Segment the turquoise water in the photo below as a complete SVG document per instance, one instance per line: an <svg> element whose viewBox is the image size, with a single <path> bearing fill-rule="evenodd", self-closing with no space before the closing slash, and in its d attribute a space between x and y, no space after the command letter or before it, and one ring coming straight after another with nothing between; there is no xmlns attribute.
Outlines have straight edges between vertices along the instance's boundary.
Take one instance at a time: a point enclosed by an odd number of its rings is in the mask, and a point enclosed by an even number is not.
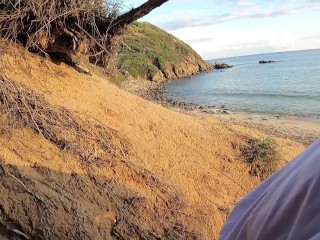
<svg viewBox="0 0 320 240"><path fill-rule="evenodd" d="M318 50L312 50L274 53L219 59L217 61L226 63L233 64L234 68L223 70L218 70L208 73L197 75L191 78L179 79L172 82L165 87L166 91L175 99L183 101L206 105L213 105L219 107L224 106L231 110L258 113L294 115L320 118L320 49ZM276 63L264 64L259 64L258 60L273 60L277 61Z"/></svg>

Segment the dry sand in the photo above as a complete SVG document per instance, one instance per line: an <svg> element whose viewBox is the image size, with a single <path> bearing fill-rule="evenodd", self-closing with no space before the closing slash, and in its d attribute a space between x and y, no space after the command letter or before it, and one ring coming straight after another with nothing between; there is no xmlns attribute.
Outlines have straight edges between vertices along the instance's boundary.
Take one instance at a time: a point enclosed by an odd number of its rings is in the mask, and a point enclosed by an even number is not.
<svg viewBox="0 0 320 240"><path fill-rule="evenodd" d="M43 117L49 121L51 114L68 112L78 128L87 134L77 134L76 130L69 130L68 124L62 119L55 133L56 139L37 133L30 124L10 125L5 117L1 118L0 145L0 163L4 170L0 172L0 221L1 227L0 236L10 239L19 235L16 230L32 239L37 238L55 239L60 238L110 239L114 238L149 239L217 239L222 225L236 201L253 188L260 182L259 178L250 175L248 166L241 160L241 151L246 145L248 139L273 137L277 143L280 156L279 167L287 162L304 150L305 145L283 136L274 136L256 129L209 116L192 116L176 112L131 94L109 83L105 78L81 74L65 64L57 65L16 47L0 57L0 73L21 89L28 89L41 98L35 98L34 104L27 108L26 115L36 112L39 104L50 108ZM23 107L24 94L15 95L11 98Z"/></svg>
<svg viewBox="0 0 320 240"><path fill-rule="evenodd" d="M218 117L222 119L226 119L231 122L243 124L257 128L272 135L285 137L290 138L308 145L310 144L320 137L320 119L302 117L286 116L275 116L259 114L243 113L236 113L231 115L220 114Z"/></svg>
<svg viewBox="0 0 320 240"><path fill-rule="evenodd" d="M262 131L271 135L293 139L307 146L309 145L320 137L320 119L303 117L289 116L270 115L244 112L234 112L230 114L210 114L197 110L187 111L182 109L176 108L172 109L176 111L185 114L195 116L211 116L222 120L231 124L241 125L258 129Z"/></svg>
<svg viewBox="0 0 320 240"><path fill-rule="evenodd" d="M164 87L166 83L162 83L152 82L141 79L131 79L123 83L121 87L128 91L148 100L150 100L162 105L165 107L177 112L193 116L211 116L233 124L242 125L258 129L269 134L293 139L306 145L310 144L320 137L320 119L283 115L273 115L260 113L238 112L234 112L223 109L216 109L205 105L203 106L186 102L182 102L172 99L165 94Z"/></svg>

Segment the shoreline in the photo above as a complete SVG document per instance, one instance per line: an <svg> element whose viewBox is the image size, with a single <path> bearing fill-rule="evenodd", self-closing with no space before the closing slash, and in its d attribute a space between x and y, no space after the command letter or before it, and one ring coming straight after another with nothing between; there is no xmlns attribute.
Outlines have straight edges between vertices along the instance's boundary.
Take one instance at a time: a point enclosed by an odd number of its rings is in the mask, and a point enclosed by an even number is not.
<svg viewBox="0 0 320 240"><path fill-rule="evenodd" d="M287 116L283 116L268 114L262 114L243 112L235 112L231 114L209 114L210 117L214 117L231 124L242 125L248 127L257 129L265 133L279 137L288 138L292 139L305 145L309 145L320 137L320 119L309 118L305 117ZM196 113L196 115L204 115L202 114ZM206 113L205 116L209 116Z"/></svg>
<svg viewBox="0 0 320 240"><path fill-rule="evenodd" d="M201 105L190 102L185 102L173 99L166 95L164 89L165 86L170 80L163 82L151 82L137 79L133 79L126 82L122 87L122 88L143 98L161 105L164 107L180 113L200 117L212 117L230 124L240 125L256 129L271 135L292 139L305 145L309 145L320 137L320 119L308 117L273 114L261 113L237 112L224 108L219 108L215 106Z"/></svg>

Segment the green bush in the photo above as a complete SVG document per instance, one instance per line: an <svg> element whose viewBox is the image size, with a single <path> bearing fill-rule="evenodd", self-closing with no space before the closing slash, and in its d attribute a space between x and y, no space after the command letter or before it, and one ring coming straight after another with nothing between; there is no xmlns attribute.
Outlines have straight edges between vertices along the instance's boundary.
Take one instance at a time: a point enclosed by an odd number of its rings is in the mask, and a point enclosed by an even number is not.
<svg viewBox="0 0 320 240"><path fill-rule="evenodd" d="M247 141L247 145L244 149L243 152L244 161L250 166L250 174L260 177L262 181L273 174L277 169L278 162L279 158L279 154L276 143L273 139L268 138L264 139L250 139Z"/></svg>

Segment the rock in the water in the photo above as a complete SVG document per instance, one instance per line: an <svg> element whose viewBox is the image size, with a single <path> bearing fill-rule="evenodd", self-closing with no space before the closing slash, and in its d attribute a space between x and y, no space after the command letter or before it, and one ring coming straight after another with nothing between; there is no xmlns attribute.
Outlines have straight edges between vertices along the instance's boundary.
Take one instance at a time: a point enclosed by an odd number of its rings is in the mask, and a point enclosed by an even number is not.
<svg viewBox="0 0 320 240"><path fill-rule="evenodd" d="M260 60L259 63L260 64L274 63L277 61L271 60L268 61L264 60Z"/></svg>
<svg viewBox="0 0 320 240"><path fill-rule="evenodd" d="M220 63L216 61L214 65L214 68L217 69L222 69L231 68L234 66L226 63Z"/></svg>

